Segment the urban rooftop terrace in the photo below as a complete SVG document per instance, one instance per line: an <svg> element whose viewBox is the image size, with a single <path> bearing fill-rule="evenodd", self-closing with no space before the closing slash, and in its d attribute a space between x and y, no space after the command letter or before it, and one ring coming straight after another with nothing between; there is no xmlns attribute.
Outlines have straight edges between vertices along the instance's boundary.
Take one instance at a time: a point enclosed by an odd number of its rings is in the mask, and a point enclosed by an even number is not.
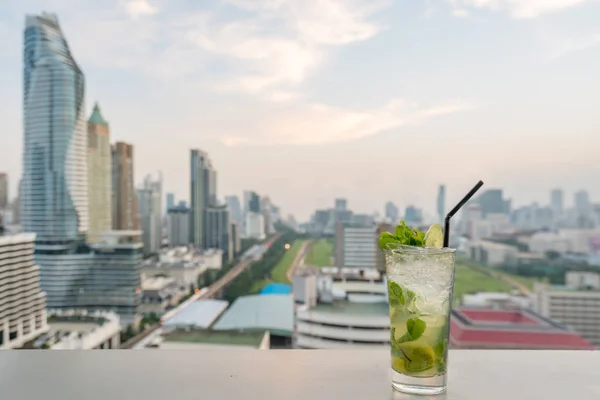
<svg viewBox="0 0 600 400"><path fill-rule="evenodd" d="M252 399L297 400L316 399L373 400L382 399L473 400L538 399L551 400L600 398L600 369L600 351L466 350L450 350L448 394L428 397L407 395L395 392L391 388L389 350L310 350L262 351L249 349L245 350L160 351L50 352L46 351L32 352L22 351L4 352L0 358L0 399L33 400L43 398L49 400L80 400L85 392L85 400L99 400L128 398L193 400L204 399Z"/></svg>

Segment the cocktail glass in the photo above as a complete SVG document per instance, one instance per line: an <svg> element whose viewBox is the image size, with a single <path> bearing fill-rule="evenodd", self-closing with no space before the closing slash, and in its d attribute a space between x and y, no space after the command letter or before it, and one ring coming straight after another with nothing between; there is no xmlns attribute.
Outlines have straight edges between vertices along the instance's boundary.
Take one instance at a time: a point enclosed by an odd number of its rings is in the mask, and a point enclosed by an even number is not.
<svg viewBox="0 0 600 400"><path fill-rule="evenodd" d="M447 366L450 325L450 316L454 278L455 250L450 248L416 247L390 243L385 253L390 317L392 372L392 387L399 391L412 394L433 395L445 392L447 385Z"/></svg>

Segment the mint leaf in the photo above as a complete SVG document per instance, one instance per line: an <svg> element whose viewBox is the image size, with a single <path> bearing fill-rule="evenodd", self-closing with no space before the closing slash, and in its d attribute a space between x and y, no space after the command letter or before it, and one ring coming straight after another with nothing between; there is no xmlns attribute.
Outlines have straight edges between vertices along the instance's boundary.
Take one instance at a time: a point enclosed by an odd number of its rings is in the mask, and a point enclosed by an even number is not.
<svg viewBox="0 0 600 400"><path fill-rule="evenodd" d="M400 242L399 238L388 232L382 232L380 236L380 238L378 244L381 250L389 250L388 244L392 243L396 244Z"/></svg>
<svg viewBox="0 0 600 400"><path fill-rule="evenodd" d="M410 246L423 247L425 246L425 233L413 229L408 226L404 220L400 220L400 224L396 226L394 234L387 232L382 232L379 241L379 247L383 250L388 250L388 244L393 243Z"/></svg>
<svg viewBox="0 0 600 400"><path fill-rule="evenodd" d="M426 328L426 322L418 318L411 318L406 321L407 332L396 342L401 343L414 341L420 338L424 332Z"/></svg>
<svg viewBox="0 0 600 400"><path fill-rule="evenodd" d="M401 287L395 282L388 280L388 298L390 306L395 307L399 305L405 305L405 300L404 295Z"/></svg>

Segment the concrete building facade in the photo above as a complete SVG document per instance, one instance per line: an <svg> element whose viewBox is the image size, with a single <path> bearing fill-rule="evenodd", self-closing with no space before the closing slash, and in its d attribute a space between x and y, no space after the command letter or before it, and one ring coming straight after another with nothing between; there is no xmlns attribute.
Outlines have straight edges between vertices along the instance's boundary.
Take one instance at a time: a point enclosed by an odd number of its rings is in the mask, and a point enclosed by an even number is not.
<svg viewBox="0 0 600 400"><path fill-rule="evenodd" d="M45 296L40 287L39 268L34 261L34 252L35 234L21 234L8 236L0 236L0 350L18 348L42 333L48 330L46 319L46 307Z"/></svg>

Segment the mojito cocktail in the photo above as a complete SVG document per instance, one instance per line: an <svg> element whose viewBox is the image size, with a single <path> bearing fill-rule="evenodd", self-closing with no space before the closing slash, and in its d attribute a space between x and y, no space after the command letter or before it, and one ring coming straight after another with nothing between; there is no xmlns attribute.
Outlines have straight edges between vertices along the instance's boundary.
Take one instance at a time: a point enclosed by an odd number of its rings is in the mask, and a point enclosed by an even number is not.
<svg viewBox="0 0 600 400"><path fill-rule="evenodd" d="M449 323L454 275L455 250L441 247L441 227L434 225L426 234L410 229L403 222L397 228L395 234L382 235L380 246L385 249L389 307L390 313L392 384L395 389L404 392L420 394L437 394L446 391L447 354L449 338Z"/></svg>

